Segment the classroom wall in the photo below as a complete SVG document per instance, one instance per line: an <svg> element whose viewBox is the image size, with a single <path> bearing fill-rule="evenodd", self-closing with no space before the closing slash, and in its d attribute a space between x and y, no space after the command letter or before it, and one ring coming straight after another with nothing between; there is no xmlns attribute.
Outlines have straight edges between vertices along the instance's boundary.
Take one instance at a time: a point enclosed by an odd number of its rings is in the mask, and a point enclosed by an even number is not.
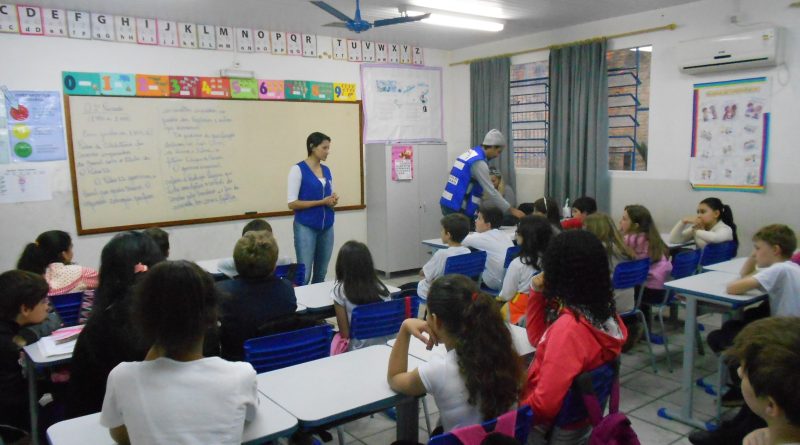
<svg viewBox="0 0 800 445"><path fill-rule="evenodd" d="M678 29L610 40L610 50L653 44L652 57L648 172L611 172L611 214L617 220L625 205L635 203L645 204L652 210L661 231L668 231L679 217L692 214L697 203L706 196L715 195L732 206L741 239L747 242L758 228L766 223L783 222L800 232L800 212L797 205L800 188L800 155L796 144L800 137L798 93L800 89L800 61L796 55L800 46L800 8L789 9L789 0L707 0L681 6L599 21L552 31L537 33L492 44L471 47L449 53L451 62L508 52L676 23ZM688 182L692 103L692 87L694 83L753 77L766 75L772 77L772 119L767 171L767 193L715 192L693 191ZM728 18L738 11L741 25L760 23L754 27L778 25L785 29L784 65L777 68L690 76L679 73L676 45L680 41L738 32L744 28L731 24ZM451 159L469 146L470 129L469 96L469 66L459 65L449 69L445 76L449 88L446 135ZM521 202L532 201L542 196L544 191L544 169L517 169L517 199ZM547 51L512 57L512 63L522 63L548 59Z"/></svg>
<svg viewBox="0 0 800 445"><path fill-rule="evenodd" d="M316 80L326 82L338 81L360 83L359 63L299 57L169 48L58 38L0 35L4 63L0 63L0 84L5 84L12 90L61 90L61 71L120 72L184 75L216 76L221 68L229 68L235 60L241 63L241 69L253 70L259 78ZM56 228L68 231L73 237L76 262L97 268L101 249L113 234L92 235L77 237L68 165L67 161L45 163L53 170L53 201L0 205L3 229L0 233L0 271L14 267L24 244L33 241L40 232ZM165 228L170 234L171 258L197 260L230 256L246 220ZM333 276L335 254L340 246L349 239L366 240L366 211L347 211L337 213L334 253L329 270L329 277ZM269 218L282 254L294 257L292 217ZM425 49L425 65L442 67L445 56L441 51ZM280 149L296 151L298 161L305 158L304 141L297 141L297 145ZM319 35L318 48L330 43L329 39ZM336 157L336 144L334 140L331 155ZM309 132L314 131L314 123L309 121ZM274 172L283 176L289 172ZM264 146L271 142L265 139Z"/></svg>

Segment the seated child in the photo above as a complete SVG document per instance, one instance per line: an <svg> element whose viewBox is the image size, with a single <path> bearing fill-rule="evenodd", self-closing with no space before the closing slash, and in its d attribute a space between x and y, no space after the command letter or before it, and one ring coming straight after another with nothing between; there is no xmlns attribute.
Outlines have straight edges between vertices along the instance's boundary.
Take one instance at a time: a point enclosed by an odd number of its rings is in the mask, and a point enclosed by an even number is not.
<svg viewBox="0 0 800 445"><path fill-rule="evenodd" d="M609 260L610 274L612 278L616 267L619 263L635 259L635 255L631 248L626 244L611 218L606 213L596 213L586 217L584 221L585 227L587 231L593 234L600 240L607 251ZM619 313L624 313L633 309L635 305L635 292L634 288L628 288L626 289L614 289L614 296L616 304L616 308Z"/></svg>
<svg viewBox="0 0 800 445"><path fill-rule="evenodd" d="M153 239L159 247L163 254L164 258L168 258L170 250L169 235L167 232L160 228L156 227L154 227L143 230L143 233Z"/></svg>
<svg viewBox="0 0 800 445"><path fill-rule="evenodd" d="M258 403L256 372L249 363L226 361L218 357L203 357L203 344L206 331L217 323L217 295L212 278L198 266L185 260L157 264L143 278L133 300L132 316L144 343L150 346L144 361L122 362L109 373L100 419L101 424L110 429L112 438L119 443L153 443L241 444L244 422L254 419Z"/></svg>
<svg viewBox="0 0 800 445"><path fill-rule="evenodd" d="M58 230L44 232L37 237L36 241L27 245L18 261L17 268L43 275L50 288L48 295L58 295L91 289L95 289L98 285L98 272L94 269L71 263L74 257L72 240L68 233Z"/></svg>
<svg viewBox="0 0 800 445"><path fill-rule="evenodd" d="M335 269L336 281L331 292L340 338L349 340L347 350L353 350L372 345L383 344L390 338L380 337L376 338L356 340L350 338L350 326L353 310L359 305L382 302L390 299L389 291L377 275L370 251L365 244L357 241L352 240L345 243L340 249L337 256Z"/></svg>
<svg viewBox="0 0 800 445"><path fill-rule="evenodd" d="M592 370L617 358L627 337L627 328L616 313L609 275L608 256L605 248L595 236L584 230L570 230L560 234L551 241L545 253L543 264L544 272L534 277L527 313L527 332L530 343L538 347L529 371L522 403L528 405L535 411L533 436L528 443L546 443L545 436L549 435L551 443L584 443L590 431L589 421L561 428L552 426L566 394L575 378L582 373Z"/></svg>
<svg viewBox="0 0 800 445"><path fill-rule="evenodd" d="M554 235L556 235L562 231L560 210L556 201L551 198L544 197L537 200L533 203L533 214L537 214L546 217L551 224L553 228Z"/></svg>
<svg viewBox="0 0 800 445"><path fill-rule="evenodd" d="M0 425L7 425L30 432L30 417L28 406L27 384L20 364L22 355L21 344L25 344L18 336L21 327L42 322L47 318L49 306L47 295L49 287L41 275L21 270L11 270L0 274L0 395ZM4 439L10 441L12 437L2 436L0 442Z"/></svg>
<svg viewBox="0 0 800 445"><path fill-rule="evenodd" d="M494 418L516 407L522 384L522 364L512 344L510 332L491 296L479 291L477 284L463 275L453 274L443 276L435 280L430 289L428 300L428 313L425 320L410 318L403 322L390 356L388 367L388 381L392 389L403 394L418 396L427 393L432 395L440 412L440 419L444 432ZM408 350L410 341L427 342L429 349L441 342L447 351L446 355L434 354L431 359L416 369L408 370Z"/></svg>
<svg viewBox="0 0 800 445"><path fill-rule="evenodd" d="M538 215L530 215L522 218L517 226L516 237L517 244L520 248L519 256L511 262L505 275L502 288L498 296L498 300L506 302L501 308L501 312L506 320L516 325L525 315L532 277L541 271L541 263L544 252L554 235L551 224L545 217Z"/></svg>
<svg viewBox="0 0 800 445"><path fill-rule="evenodd" d="M741 363L738 372L742 380L741 389L748 407L757 415L767 422L767 427L748 434L743 441L743 445L772 444L793 444L800 443L800 375L797 370L800 359L800 319L796 317L774 317L754 322L743 329L735 339L732 348L727 352Z"/></svg>
<svg viewBox="0 0 800 445"><path fill-rule="evenodd" d="M484 285L492 289L501 289L505 272L504 264L508 248L512 247L513 243L509 235L499 230L503 219L502 210L488 203L483 203L479 208L475 224L476 232L466 236L461 244L466 247L482 250L487 253L487 257L485 269L481 276Z"/></svg>
<svg viewBox="0 0 800 445"><path fill-rule="evenodd" d="M255 219L245 225L242 231L242 236L251 231L266 231L271 234L273 233L271 225L266 221L262 219ZM236 269L234 260L232 257L219 260L217 267L220 273L224 274L229 278L233 278L237 276L238 272ZM278 257L276 265L283 265L290 264L294 261L288 257Z"/></svg>
<svg viewBox="0 0 800 445"><path fill-rule="evenodd" d="M731 208L719 199L714 197L703 199L698 205L696 216L686 217L677 222L670 234L670 242L676 244L688 242L693 240L698 248L702 248L709 244L720 243L733 240L738 243L737 231Z"/></svg>
<svg viewBox="0 0 800 445"><path fill-rule="evenodd" d="M588 216L597 212L597 204L594 198L586 196L583 196L576 199L573 204L571 209L572 217L564 220L561 224L564 230L579 229L583 228L584 219Z"/></svg>
<svg viewBox="0 0 800 445"><path fill-rule="evenodd" d="M234 279L221 281L216 284L217 288L226 295L221 302L221 323L220 332L221 356L232 361L244 360L243 345L245 341L262 335L259 329L267 320L294 314L297 308L294 288L287 280L276 277L273 273L279 253L278 245L269 231L252 231L246 233L235 245L233 257L239 275Z"/></svg>
<svg viewBox="0 0 800 445"><path fill-rule="evenodd" d="M443 275L446 259L452 256L471 253L469 249L461 245L462 240L469 234L470 221L466 216L460 213L454 213L443 217L440 221L441 227L441 241L449 246L445 249L437 249L420 271L422 277L417 286L417 295L425 301L427 298L429 289L434 280Z"/></svg>

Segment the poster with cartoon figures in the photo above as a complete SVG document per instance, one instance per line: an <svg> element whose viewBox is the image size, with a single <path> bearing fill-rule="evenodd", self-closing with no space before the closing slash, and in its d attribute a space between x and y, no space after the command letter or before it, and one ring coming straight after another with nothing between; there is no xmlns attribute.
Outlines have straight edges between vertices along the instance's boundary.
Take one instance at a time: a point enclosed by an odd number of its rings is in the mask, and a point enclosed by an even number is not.
<svg viewBox="0 0 800 445"><path fill-rule="evenodd" d="M694 84L694 100L692 146L690 169L690 181L694 189L735 190L753 192L763 192L765 188L766 165L769 135L769 113L770 81L765 77L718 82Z"/></svg>
<svg viewBox="0 0 800 445"><path fill-rule="evenodd" d="M63 128L61 98L61 93L54 91L14 91L13 93L18 103L14 106L7 106L7 124L11 158L12 162L31 162L61 160L66 159L66 148Z"/></svg>

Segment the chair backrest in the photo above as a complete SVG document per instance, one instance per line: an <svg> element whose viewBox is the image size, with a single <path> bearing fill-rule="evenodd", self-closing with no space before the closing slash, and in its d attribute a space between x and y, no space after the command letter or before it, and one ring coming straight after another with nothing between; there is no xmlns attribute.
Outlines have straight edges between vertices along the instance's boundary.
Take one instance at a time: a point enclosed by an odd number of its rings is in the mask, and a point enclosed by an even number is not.
<svg viewBox="0 0 800 445"><path fill-rule="evenodd" d="M727 242L712 244L707 244L702 250L700 259L700 263L702 266L706 266L715 264L732 259L735 255L737 248L735 241L725 241Z"/></svg>
<svg viewBox="0 0 800 445"><path fill-rule="evenodd" d="M257 373L261 373L310 361L329 356L332 333L332 327L326 324L309 328L247 340L244 344L245 361L251 363Z"/></svg>
<svg viewBox="0 0 800 445"><path fill-rule="evenodd" d="M350 325L350 338L361 340L392 335L398 332L403 320L416 317L419 306L419 298L407 296L401 299L397 299L375 303L356 306L353 310Z"/></svg>
<svg viewBox="0 0 800 445"><path fill-rule="evenodd" d="M276 266L274 273L275 276L288 279L295 286L300 286L304 285L305 273L305 264L301 263L293 263L289 264Z"/></svg>
<svg viewBox="0 0 800 445"><path fill-rule="evenodd" d="M76 325L78 322L84 291L50 296L49 299L55 310L61 319L65 327Z"/></svg>
<svg viewBox="0 0 800 445"><path fill-rule="evenodd" d="M533 420L533 413L530 407L526 405L517 410L517 414L516 423L514 429L514 436L519 442L525 444L527 440ZM461 441L454 435L450 432L431 437L427 445L463 445ZM480 424L487 431L493 431L497 423L497 419L491 419Z"/></svg>
<svg viewBox="0 0 800 445"><path fill-rule="evenodd" d="M480 281L480 276L485 268L487 256L487 252L478 250L470 253L453 256L446 258L443 275L454 274L459 274L464 275L476 281Z"/></svg>
<svg viewBox="0 0 800 445"><path fill-rule="evenodd" d="M615 268L613 275L612 282L614 289L625 289L630 288L644 284L647 279L650 265L650 258L644 258L638 260L628 261L619 263Z"/></svg>
<svg viewBox="0 0 800 445"><path fill-rule="evenodd" d="M679 253L672 258L672 268L671 275L675 280L693 275L697 270L700 259L700 251L696 250L688 250Z"/></svg>
<svg viewBox="0 0 800 445"><path fill-rule="evenodd" d="M556 426L569 425L588 418L589 414L584 403L583 394L594 394L599 402L601 412L604 411L611 394L613 382L617 377L619 370L619 360L614 360L590 371L581 374L573 380L572 386L566 395L555 421Z"/></svg>
<svg viewBox="0 0 800 445"><path fill-rule="evenodd" d="M507 250L504 262L504 268L507 269L515 257L517 257L521 250L521 246L512 246L507 249Z"/></svg>

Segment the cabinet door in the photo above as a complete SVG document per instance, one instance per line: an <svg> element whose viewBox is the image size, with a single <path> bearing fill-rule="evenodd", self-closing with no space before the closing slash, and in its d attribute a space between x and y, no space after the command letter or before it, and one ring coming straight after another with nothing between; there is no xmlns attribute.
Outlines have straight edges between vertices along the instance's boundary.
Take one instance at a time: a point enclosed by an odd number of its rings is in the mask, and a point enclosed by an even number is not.
<svg viewBox="0 0 800 445"><path fill-rule="evenodd" d="M387 215L386 234L388 247L387 270L391 272L419 268L419 244L413 241L418 237L420 232L419 223L419 216L421 205L417 198L419 178L416 173L412 181L394 181L391 177L391 146L387 146L387 152L385 170L387 185L386 203L387 209ZM419 162L415 157L415 174L419 167Z"/></svg>
<svg viewBox="0 0 800 445"><path fill-rule="evenodd" d="M445 144L415 145L415 157L418 168L415 172L415 179L419 182L418 199L421 207L420 211L418 243L419 249L420 267L430 258L430 248L422 246L421 241L425 239L435 238L440 235L442 213L439 202L446 182L450 166L447 165L447 149Z"/></svg>

